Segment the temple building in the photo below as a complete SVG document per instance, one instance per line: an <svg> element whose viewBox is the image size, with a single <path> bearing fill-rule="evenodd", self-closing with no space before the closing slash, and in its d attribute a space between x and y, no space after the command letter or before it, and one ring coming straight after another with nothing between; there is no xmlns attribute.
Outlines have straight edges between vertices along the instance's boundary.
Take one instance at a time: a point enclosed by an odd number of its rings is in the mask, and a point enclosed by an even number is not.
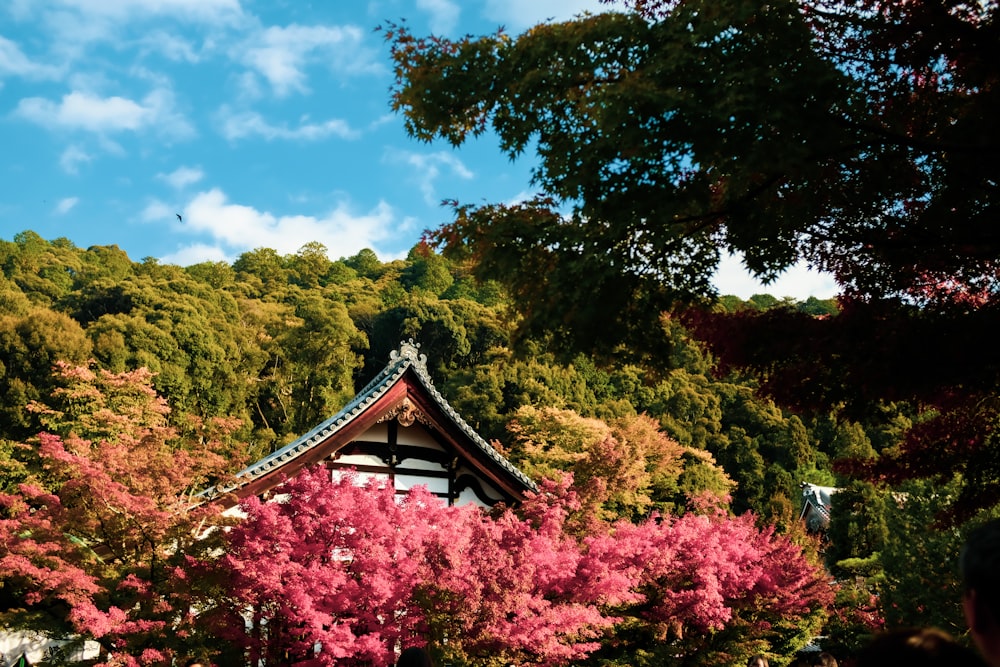
<svg viewBox="0 0 1000 667"><path fill-rule="evenodd" d="M299 438L239 472L233 485L210 494L233 506L241 499L253 495L266 497L284 480L306 467L324 463L335 474L340 470L355 469L363 480L374 477L393 485L397 493L404 494L413 486L424 485L444 502L455 505L475 503L485 508L500 503L512 504L522 500L526 492L536 489L534 483L480 436L448 403L435 387L428 373L426 357L411 339L392 352L387 366L340 411Z"/></svg>

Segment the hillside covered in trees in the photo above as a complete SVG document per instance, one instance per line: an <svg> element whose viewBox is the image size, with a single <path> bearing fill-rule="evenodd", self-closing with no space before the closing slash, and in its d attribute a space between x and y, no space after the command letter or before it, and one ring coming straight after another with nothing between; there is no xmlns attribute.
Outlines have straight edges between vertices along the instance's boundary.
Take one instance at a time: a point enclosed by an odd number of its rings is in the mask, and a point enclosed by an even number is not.
<svg viewBox="0 0 1000 667"><path fill-rule="evenodd" d="M755 395L749 378L714 376L712 359L678 324L663 322L670 342L656 366L607 366L581 355L568 364L557 362L544 340L526 341L523 354L510 350L511 312L499 285L474 283L468 267L448 261L421 244L405 260L383 263L370 250L332 262L322 245L309 245L286 257L264 248L245 253L232 263L205 263L184 268L151 261L133 262L114 245L79 249L66 239L47 241L28 231L0 244L3 308L0 328L4 437L16 441L35 436L44 426L40 417L24 406L47 397L54 386L53 363L59 361L118 372L147 367L153 374L153 386L168 402L178 424L188 415L238 420L233 438L247 445L244 456L256 459L295 438L338 410L378 370L401 340L414 339L428 357L437 386L488 440L498 440L517 459L533 425L547 412L567 422L599 420L608 428L647 415L663 433L686 449L692 485L732 485L735 511L750 510L786 522L798 509L799 483L833 484L830 462L865 437L824 422L805 422ZM836 311L833 301L782 302L766 294L746 301L726 296L719 307L757 309L787 307L824 316ZM556 454L549 463L535 462L539 469L560 464ZM655 503L671 502L665 489Z"/></svg>
<svg viewBox="0 0 1000 667"><path fill-rule="evenodd" d="M474 281L473 267L418 244L405 259L384 263L370 250L332 261L328 249L313 243L286 257L264 248L245 253L234 261L179 267L147 259L137 263L115 246L77 247L68 239L46 240L27 230L0 244L0 425L0 494L11 493L27 479L49 484L79 468L42 465L38 452L54 446L42 433L99 440L133 427L137 444L158 428L171 431L167 441L193 457L183 472L190 493L293 440L336 411L378 370L402 339L419 342L440 392L488 439L535 480L573 473L574 492L593 519L639 522L660 514L682 516L709 496L728 514L752 516L760 527L772 525L824 563L842 584L829 617L806 616L767 646L790 652L821 632L832 645L854 646L884 618L893 624L926 624L928 609L935 609L934 625L961 632L961 614L954 573L947 571L960 535L930 530L951 488L917 481L894 489L842 475L844 461L870 461L893 449L915 416L903 404L879 404L868 421L848 421L829 413L791 414L757 392L757 380L732 370L722 373L713 357L677 320L663 319L658 358L624 364L581 354L568 361L555 355L544 337L512 339L517 317L499 283ZM837 304L812 298L801 303L760 294L747 301L723 296L714 307L721 312L794 312L818 318L837 318ZM840 487L831 528L821 539L806 535L799 521L802 483ZM8 582L0 594L0 617L7 623L27 622L16 582ZM594 664L636 664L629 640L623 638ZM116 428L99 420L98 398L112 413L128 415ZM145 382L162 402L162 410L131 388ZM717 633L712 641L738 643L740 636ZM151 471L163 461L139 448L135 456L149 456ZM935 590L922 585L931 575L943 584ZM910 501L890 502L902 491Z"/></svg>

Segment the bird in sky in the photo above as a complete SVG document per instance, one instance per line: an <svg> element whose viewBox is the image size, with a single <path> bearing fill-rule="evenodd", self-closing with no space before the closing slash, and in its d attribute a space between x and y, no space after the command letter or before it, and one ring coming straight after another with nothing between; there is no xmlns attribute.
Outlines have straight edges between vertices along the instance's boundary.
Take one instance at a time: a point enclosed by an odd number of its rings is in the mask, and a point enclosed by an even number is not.
<svg viewBox="0 0 1000 667"><path fill-rule="evenodd" d="M176 217L177 217L178 221L182 222L183 220L183 219L180 213L175 213Z"/></svg>

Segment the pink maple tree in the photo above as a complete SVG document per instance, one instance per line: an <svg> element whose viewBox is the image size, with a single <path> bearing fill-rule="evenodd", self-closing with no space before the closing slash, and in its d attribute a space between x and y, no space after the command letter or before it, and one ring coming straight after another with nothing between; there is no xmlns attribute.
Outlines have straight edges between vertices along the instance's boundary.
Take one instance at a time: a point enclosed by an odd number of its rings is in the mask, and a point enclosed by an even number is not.
<svg viewBox="0 0 1000 667"><path fill-rule="evenodd" d="M584 658L599 647L599 641L616 619L603 611L607 602L622 603L631 597L627 586L620 581L601 580L588 574L582 545L567 527L567 517L581 506L574 491L570 491L571 477L567 476L559 483L543 481L541 493L530 495L516 512L508 508L496 515L462 509L461 539L447 538L435 545L431 567L434 582L428 582L429 617L438 623L436 638L449 640L445 651L486 664L536 664L559 665Z"/></svg>
<svg viewBox="0 0 1000 667"><path fill-rule="evenodd" d="M60 364L55 368L60 385L47 405L30 405L50 430L23 448L31 462L29 479L0 494L0 581L15 603L2 611L6 620L60 637L72 635L101 643L103 665L165 665L194 630L187 584L179 567L185 552L211 548L212 540L199 539L199 530L220 519L213 507L194 508L190 494L218 476L231 464L218 450L223 446L214 436L228 429L228 425L188 423L194 443L184 440L166 419L170 411L151 386L152 375L145 370L116 374Z"/></svg>
<svg viewBox="0 0 1000 667"><path fill-rule="evenodd" d="M371 480L362 486L352 475L335 481L325 468L305 472L283 484L281 502L244 501L245 520L228 533L229 546L223 559L199 564L220 576L226 594L206 614L229 639L243 644L262 664L331 665L390 664L396 646L430 641L440 656L456 663L564 665L619 642L614 636L625 625L676 653L700 651L711 643L691 639L715 636L737 622L750 640L766 634L774 622L822 610L833 598L819 567L805 560L801 547L770 529L758 529L752 516L732 517L720 512L655 518L636 525L622 521L583 537L567 529L566 518L581 507L568 477L546 482L518 508L487 513L475 507L449 507L420 487L403 497Z"/></svg>
<svg viewBox="0 0 1000 667"><path fill-rule="evenodd" d="M224 575L227 594L204 617L214 619L221 634L244 644L254 658L268 664L327 665L391 664L395 647L436 638L442 651L457 655L540 664L562 664L597 647L590 641L612 622L576 586L580 550L562 529L561 510L555 505L537 526L508 510L494 519L474 506L448 507L420 486L403 497L371 480L362 486L352 474L334 482L326 469L317 467L286 482L279 492L288 498L276 503L250 499L241 504L247 518L230 531L226 555L199 565Z"/></svg>
<svg viewBox="0 0 1000 667"><path fill-rule="evenodd" d="M413 640L424 628L424 615L410 595L424 576L419 555L431 530L436 500L418 492L397 503L391 492L355 485L350 478L334 485L323 468L300 474L281 489L291 497L284 502L264 502L252 497L240 505L247 517L229 533L226 554L194 566L221 573L225 597L214 600L214 608L204 616L215 621L219 633L244 644L254 658L268 664L386 664L394 644Z"/></svg>

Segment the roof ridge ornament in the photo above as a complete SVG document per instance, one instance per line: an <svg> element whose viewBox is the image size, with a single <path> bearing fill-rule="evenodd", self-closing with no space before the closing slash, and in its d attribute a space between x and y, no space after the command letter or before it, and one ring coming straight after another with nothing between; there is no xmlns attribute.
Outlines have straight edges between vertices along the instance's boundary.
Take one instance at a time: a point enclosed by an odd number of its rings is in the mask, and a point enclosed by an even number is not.
<svg viewBox="0 0 1000 667"><path fill-rule="evenodd" d="M427 358L425 354L420 354L419 351L420 344L415 342L412 337L407 341L401 341L400 346L398 350L393 350L390 354L390 358L392 362L402 359L409 360L413 365L418 367L425 371L427 370Z"/></svg>
<svg viewBox="0 0 1000 667"><path fill-rule="evenodd" d="M514 478L510 483L523 490L537 490L537 485L476 432L434 386L427 368L427 357L419 352L420 345L411 338L400 343L399 348L390 352L390 363L338 412L299 438L238 472L235 480L222 487L211 487L197 494L198 503L222 497L231 492L245 493L239 489L250 489L253 493L270 479L274 479L282 467L338 438L351 423L360 418L402 381L408 369L414 370L413 382L405 381L406 394L394 401L395 405L377 416L372 411L373 423L383 423L396 418L403 427L419 422L432 429L450 428L448 422L454 425L483 455L497 464ZM437 405L444 420L440 426L436 418L422 411L424 392L429 406ZM410 395L410 389L415 389L420 400L418 404Z"/></svg>

